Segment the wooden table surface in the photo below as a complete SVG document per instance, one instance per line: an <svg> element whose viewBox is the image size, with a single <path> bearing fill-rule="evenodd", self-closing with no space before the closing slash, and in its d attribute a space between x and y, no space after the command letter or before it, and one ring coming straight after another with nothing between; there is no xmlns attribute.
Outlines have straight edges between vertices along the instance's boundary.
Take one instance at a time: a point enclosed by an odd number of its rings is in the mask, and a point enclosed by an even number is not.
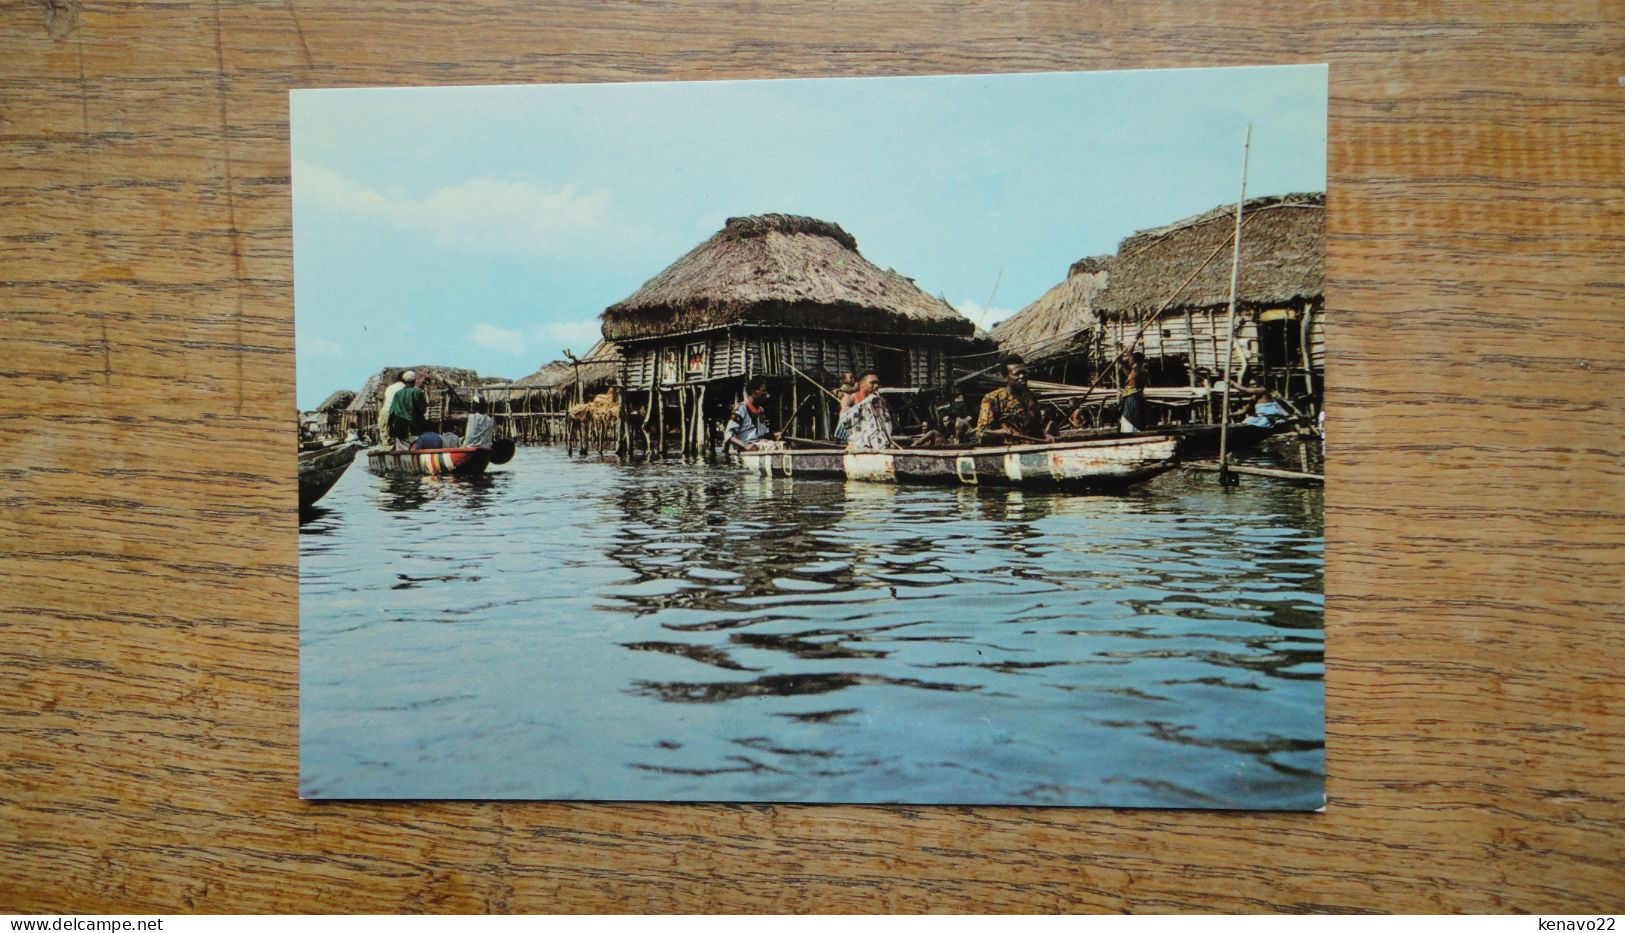
<svg viewBox="0 0 1625 933"><path fill-rule="evenodd" d="M15 2L0 7L0 362L6 386L0 494L0 912L635 911L1618 911L1625 907L1625 721L1622 717L1625 374L1625 11L1620 3L867 3L398 2ZM963 73L1331 62L1328 227L1329 438L1327 609L1328 811L1301 815L1014 808L420 803L310 804L297 800L297 591L287 90L298 87Z"/></svg>

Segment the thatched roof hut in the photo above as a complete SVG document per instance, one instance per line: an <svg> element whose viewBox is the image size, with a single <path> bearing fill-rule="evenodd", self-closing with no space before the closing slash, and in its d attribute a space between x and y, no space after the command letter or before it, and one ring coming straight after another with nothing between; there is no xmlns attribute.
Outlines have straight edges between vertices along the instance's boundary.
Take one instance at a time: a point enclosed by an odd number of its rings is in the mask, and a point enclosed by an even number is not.
<svg viewBox="0 0 1625 933"><path fill-rule="evenodd" d="M384 392L389 385L399 380L401 373L409 369L419 372L428 371L436 378L429 384L431 405L446 385L451 386L457 395L466 402L472 399L487 382L473 370L424 364L410 367L387 367L369 377L362 389L348 405L347 410L353 412L376 411L380 406Z"/></svg>
<svg viewBox="0 0 1625 933"><path fill-rule="evenodd" d="M1121 242L1117 255L1110 259L1107 288L1095 298L1094 305L1104 318L1142 318L1167 304L1175 309L1228 305L1231 267L1228 241L1234 229L1234 204L1228 204L1170 225L1139 232ZM1253 308L1297 304L1321 298L1324 280L1324 193L1309 193L1253 198L1244 203L1238 307ZM1169 299L1202 260L1217 249L1217 253L1170 303Z"/></svg>
<svg viewBox="0 0 1625 933"><path fill-rule="evenodd" d="M357 395L355 391L341 389L334 392L315 407L314 411L325 412L343 410L347 409Z"/></svg>
<svg viewBox="0 0 1625 933"><path fill-rule="evenodd" d="M910 279L890 270L881 270L859 255L855 239L835 223L800 216L768 214L729 219L721 230L655 276L627 298L604 311L604 337L617 340L676 335L735 324L757 324L804 329L965 336L973 333L973 324L942 299L926 294Z"/></svg>
<svg viewBox="0 0 1625 933"><path fill-rule="evenodd" d="M579 357L579 370L584 392L596 393L617 380L621 361L619 350L614 343L601 339L585 354ZM508 385L514 389L526 389L532 392L567 392L573 389L577 373L577 366L567 360L555 360L544 365L534 373L514 381Z"/></svg>
<svg viewBox="0 0 1625 933"><path fill-rule="evenodd" d="M515 380L507 388L537 391L550 390L564 380L573 378L573 367L567 360L555 360L544 365L535 372Z"/></svg>
<svg viewBox="0 0 1625 933"><path fill-rule="evenodd" d="M1072 264L1065 279L1011 317L995 325L991 333L1002 354L1021 354L1029 364L1037 364L1075 352L1087 339L1096 322L1095 300L1107 286L1109 257L1089 257Z"/></svg>

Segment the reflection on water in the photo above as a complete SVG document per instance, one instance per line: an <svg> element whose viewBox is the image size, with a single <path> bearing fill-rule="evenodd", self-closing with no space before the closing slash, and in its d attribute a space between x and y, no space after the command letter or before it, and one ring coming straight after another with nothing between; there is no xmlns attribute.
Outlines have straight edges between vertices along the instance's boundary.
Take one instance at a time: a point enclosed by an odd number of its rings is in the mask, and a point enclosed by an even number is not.
<svg viewBox="0 0 1625 933"><path fill-rule="evenodd" d="M561 451L528 449L505 468L473 481L349 473L302 529L302 790L306 795L992 803L1313 808L1322 803L1322 492L1259 481L1223 492L1209 478L1172 474L1124 497L766 479L725 467L568 460Z"/></svg>

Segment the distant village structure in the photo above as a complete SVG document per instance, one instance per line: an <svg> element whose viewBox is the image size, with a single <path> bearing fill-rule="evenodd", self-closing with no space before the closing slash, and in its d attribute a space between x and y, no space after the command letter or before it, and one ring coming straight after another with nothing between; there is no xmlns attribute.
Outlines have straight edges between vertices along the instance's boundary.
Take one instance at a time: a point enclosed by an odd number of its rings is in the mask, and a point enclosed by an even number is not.
<svg viewBox="0 0 1625 933"><path fill-rule="evenodd" d="M677 449L692 456L712 449L751 377L767 377L770 387L769 422L796 437L829 438L838 409L828 393L844 373L875 369L883 385L917 396L952 392L952 356L975 349L972 323L941 298L928 295L906 276L876 267L859 254L855 239L835 223L800 216L768 214L729 219L722 229L603 313L603 334L622 348L621 386L626 407L642 405L636 435L629 430L621 440L623 449Z"/></svg>
<svg viewBox="0 0 1625 933"><path fill-rule="evenodd" d="M1190 393L1165 392L1164 399L1206 397L1205 387L1224 378L1226 338L1224 327L1229 304L1235 210L1232 203L1158 228L1141 231L1123 240L1116 255L1086 258L1072 265L1065 280L993 330L1002 352L1023 354L1034 370L1059 383L1087 383L1131 344L1144 353L1152 387L1189 387ZM1244 202L1234 341L1230 370L1242 382L1251 381L1318 410L1325 368L1324 313L1324 193L1310 193L1255 198Z"/></svg>
<svg viewBox="0 0 1625 933"><path fill-rule="evenodd" d="M490 414L506 435L526 443L548 443L570 439L570 410L615 385L618 379L621 360L618 347L610 341L600 340L583 356L549 362L532 374L510 382L496 382L485 387L483 411Z"/></svg>
<svg viewBox="0 0 1625 933"><path fill-rule="evenodd" d="M835 223L785 213L729 218L723 228L602 313L602 339L579 358L569 354L518 380L483 378L471 370L430 365L382 368L358 392L338 391L300 419L305 430L377 441L377 412L386 389L407 368L429 371L429 421L456 433L471 411L493 415L500 437L654 455L708 456L721 445L723 429L751 379L764 376L769 382L768 421L791 437L831 439L838 410L831 392L844 374L875 369L897 412L918 418L961 395L968 405L998 381L999 360L1011 353L1024 357L1040 397L1058 406L1079 398L1094 409L1093 423L1108 423L1122 373L1113 363L1130 344L1144 355L1148 398L1168 420L1215 420L1215 384L1225 378L1225 322L1230 295L1234 204L1230 204L1122 239L1116 254L1075 261L1062 281L985 336L943 299L927 294L905 275L876 267L859 253L855 239ZM1271 389L1310 413L1320 408L1325 367L1324 193L1256 197L1244 203L1231 373L1240 381Z"/></svg>
<svg viewBox="0 0 1625 933"><path fill-rule="evenodd" d="M442 429L461 432L461 425L471 411L479 410L485 384L495 380L484 380L473 370L423 364L409 367L387 367L372 375L346 406L338 417L339 431L334 433L353 432L368 443L378 443L377 422L379 409L386 390L407 370L432 372L434 379L426 385L428 404L427 419Z"/></svg>

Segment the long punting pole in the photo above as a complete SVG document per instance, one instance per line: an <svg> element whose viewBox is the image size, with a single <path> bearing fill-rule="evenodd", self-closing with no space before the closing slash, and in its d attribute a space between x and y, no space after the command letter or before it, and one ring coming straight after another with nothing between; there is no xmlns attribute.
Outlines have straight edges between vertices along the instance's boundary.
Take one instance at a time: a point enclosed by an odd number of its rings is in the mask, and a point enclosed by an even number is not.
<svg viewBox="0 0 1625 933"><path fill-rule="evenodd" d="M1228 425L1230 418L1229 405L1232 379L1231 370L1234 352L1234 324L1239 276L1242 212L1245 195L1251 128L1249 123L1245 137L1240 192L1236 206L1236 220L1233 241L1233 257L1230 290L1225 329L1226 334L1225 375L1221 404L1220 423L1219 478L1221 485L1228 485L1234 481L1228 463Z"/></svg>

